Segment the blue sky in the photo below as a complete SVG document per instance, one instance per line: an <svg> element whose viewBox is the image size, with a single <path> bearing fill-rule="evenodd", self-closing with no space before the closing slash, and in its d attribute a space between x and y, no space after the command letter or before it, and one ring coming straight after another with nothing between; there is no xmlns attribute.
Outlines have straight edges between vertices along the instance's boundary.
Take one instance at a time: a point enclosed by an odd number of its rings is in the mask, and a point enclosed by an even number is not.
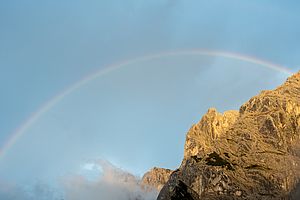
<svg viewBox="0 0 300 200"><path fill-rule="evenodd" d="M33 113L37 111L45 102L82 78L113 63L150 54L160 52L199 48L234 52L260 58L290 68L293 72L300 69L300 42L298 38L300 34L299 1L255 0L247 1L229 0L191 1L175 0L129 1L106 0L98 1L94 0L52 1L29 0L25 1L0 1L0 122L0 145ZM286 77L285 75L250 64L234 60L202 56L180 56L176 58L170 57L140 63L106 75L86 85L67 97L42 117L11 150L0 165L0 178L14 182L42 178L47 178L76 169L84 160L102 157L138 175L153 165L173 168L179 165L181 159L185 133L192 124L198 121L209 107L213 106L222 111L229 109L238 109L239 105L262 89L270 89L281 83ZM28 160L22 170L18 170L23 159ZM49 149L44 149L45 141L49 141ZM66 154L57 156L62 150ZM67 145L69 150L65 151Z"/></svg>

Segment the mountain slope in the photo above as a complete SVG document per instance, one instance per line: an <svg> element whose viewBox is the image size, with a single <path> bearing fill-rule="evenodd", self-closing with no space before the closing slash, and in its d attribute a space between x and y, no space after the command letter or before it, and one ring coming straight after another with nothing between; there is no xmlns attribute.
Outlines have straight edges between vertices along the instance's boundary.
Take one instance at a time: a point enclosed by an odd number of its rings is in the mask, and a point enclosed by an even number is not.
<svg viewBox="0 0 300 200"><path fill-rule="evenodd" d="M193 125L187 134L186 138L184 158L180 167L171 174L170 178L161 191L157 200L169 200L184 199L188 200L205 199L284 199L295 198L295 189L300 179L300 72L287 79L283 85L272 91L263 91L240 107L240 111L228 111L223 114L219 113L214 109L210 109L197 124Z"/></svg>

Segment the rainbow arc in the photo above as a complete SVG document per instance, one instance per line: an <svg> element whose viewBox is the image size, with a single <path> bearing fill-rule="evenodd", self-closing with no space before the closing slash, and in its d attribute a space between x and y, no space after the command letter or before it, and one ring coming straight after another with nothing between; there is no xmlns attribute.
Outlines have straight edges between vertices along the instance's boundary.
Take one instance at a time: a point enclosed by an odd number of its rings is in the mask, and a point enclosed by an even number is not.
<svg viewBox="0 0 300 200"><path fill-rule="evenodd" d="M60 93L52 98L41 106L36 112L29 116L27 120L17 129L13 132L7 141L5 142L0 151L0 159L6 155L8 151L16 142L19 139L25 134L29 127L31 127L40 117L65 97L82 86L93 80L118 69L133 64L152 60L170 56L196 55L203 56L208 56L221 57L233 59L255 64L264 67L289 75L294 74L289 69L283 66L272 63L264 60L249 56L236 53L221 51L208 50L200 49L194 49L190 50L185 50L165 52L149 55L127 60L107 66L105 68L98 71L83 78Z"/></svg>

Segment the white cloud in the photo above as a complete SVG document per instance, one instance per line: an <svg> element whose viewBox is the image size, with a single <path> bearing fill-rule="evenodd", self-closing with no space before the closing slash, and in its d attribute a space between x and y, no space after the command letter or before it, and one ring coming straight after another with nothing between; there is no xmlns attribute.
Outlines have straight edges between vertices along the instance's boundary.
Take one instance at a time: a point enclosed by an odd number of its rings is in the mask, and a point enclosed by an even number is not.
<svg viewBox="0 0 300 200"><path fill-rule="evenodd" d="M86 170L101 170L102 172L98 179L92 180L83 175L77 174L64 177L60 184L60 188L56 191L48 185L43 183L38 183L29 190L15 185L11 185L4 183L0 183L0 199L11 200L84 200L82 199L94 200L155 200L158 193L156 190L146 190L140 183L140 179L125 171L115 167L108 162L104 161L98 161L94 163L88 163L81 166Z"/></svg>
<svg viewBox="0 0 300 200"><path fill-rule="evenodd" d="M120 169L115 167L109 163L104 161L99 161L99 162L87 165L86 165L88 169L93 169L97 166L100 166L103 171L102 176L98 180L94 181L89 180L85 177L81 175L73 176L65 178L63 182L63 186L66 200L79 200L83 199L96 200L100 199L103 200L152 200L156 199L157 191L148 191L144 190L140 184L140 180L136 177L131 174Z"/></svg>

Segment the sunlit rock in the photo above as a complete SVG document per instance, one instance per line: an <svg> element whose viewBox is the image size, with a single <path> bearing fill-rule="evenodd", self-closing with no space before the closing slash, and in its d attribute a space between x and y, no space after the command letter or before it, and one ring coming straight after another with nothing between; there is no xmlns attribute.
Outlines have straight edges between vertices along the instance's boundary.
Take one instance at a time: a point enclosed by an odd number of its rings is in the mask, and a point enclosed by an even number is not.
<svg viewBox="0 0 300 200"><path fill-rule="evenodd" d="M241 106L239 111L228 111L223 114L219 113L214 109L209 109L199 122L191 127L187 134L184 149L184 158L180 167L172 173L168 181L162 189L158 197L159 200L235 199L299 199L299 193L298 189L300 182L300 72L291 77L282 85L275 90L267 91L263 91Z"/></svg>

